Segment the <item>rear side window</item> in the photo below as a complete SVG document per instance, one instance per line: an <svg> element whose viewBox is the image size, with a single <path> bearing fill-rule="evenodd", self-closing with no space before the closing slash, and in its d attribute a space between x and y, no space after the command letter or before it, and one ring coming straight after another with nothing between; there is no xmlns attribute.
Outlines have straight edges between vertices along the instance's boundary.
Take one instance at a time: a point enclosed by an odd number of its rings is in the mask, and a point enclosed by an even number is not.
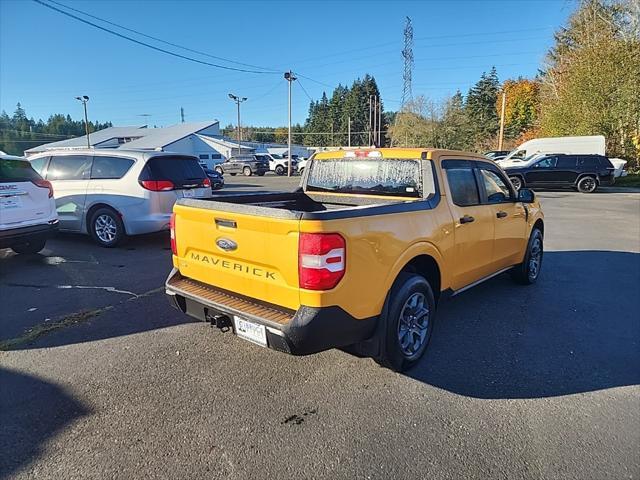
<svg viewBox="0 0 640 480"><path fill-rule="evenodd" d="M150 158L147 163L140 176L140 180L152 180L157 181L166 180L170 181L176 186L191 185L195 183L199 183L206 178L206 174L196 158L184 156L162 156Z"/></svg>
<svg viewBox="0 0 640 480"><path fill-rule="evenodd" d="M578 167L585 169L588 168L596 168L599 166L598 163L598 157L594 156L582 156L578 157Z"/></svg>
<svg viewBox="0 0 640 480"><path fill-rule="evenodd" d="M5 182L28 181L41 179L40 175L34 170L28 161L20 160L14 160L0 159L0 182Z"/></svg>
<svg viewBox="0 0 640 480"><path fill-rule="evenodd" d="M118 157L96 156L95 155L91 171L91 179L119 179L124 176L134 163L133 159Z"/></svg>
<svg viewBox="0 0 640 480"><path fill-rule="evenodd" d="M556 163L557 168L564 168L562 169L571 168L575 168L576 166L577 161L575 156L560 156L559 158L558 156L557 165Z"/></svg>
<svg viewBox="0 0 640 480"><path fill-rule="evenodd" d="M454 162L443 162L446 170L447 180L451 191L453 203L459 206L468 206L480 204L479 198L479 194L475 176L472 165L466 166L466 162Z"/></svg>
<svg viewBox="0 0 640 480"><path fill-rule="evenodd" d="M65 156L52 156L51 161L47 170L47 179L52 180L80 180L88 178L91 166L92 157L84 155L67 155Z"/></svg>

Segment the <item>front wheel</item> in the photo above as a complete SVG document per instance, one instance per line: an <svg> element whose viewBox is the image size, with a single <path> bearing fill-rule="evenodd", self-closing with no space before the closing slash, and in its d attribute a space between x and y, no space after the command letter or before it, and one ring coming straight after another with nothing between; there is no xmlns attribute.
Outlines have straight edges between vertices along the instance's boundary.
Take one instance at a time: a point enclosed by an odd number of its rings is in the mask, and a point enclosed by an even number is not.
<svg viewBox="0 0 640 480"><path fill-rule="evenodd" d="M513 279L518 283L525 285L529 285L535 283L539 277L542 265L543 255L543 237L542 233L538 228L534 228L531 234L523 262L512 269L511 274Z"/></svg>
<svg viewBox="0 0 640 480"><path fill-rule="evenodd" d="M383 366L399 372L403 371L415 365L425 353L431 337L435 315L435 304L433 291L425 278L417 274L401 273L394 284L389 296L386 317L381 319L384 323L380 332L380 352L375 361Z"/></svg>
<svg viewBox="0 0 640 480"><path fill-rule="evenodd" d="M33 239L25 243L14 245L11 248L15 253L20 254L35 254L43 250L46 244L46 239Z"/></svg>
<svg viewBox="0 0 640 480"><path fill-rule="evenodd" d="M577 186L578 191L582 193L590 193L594 192L597 188L597 183L596 179L592 176L584 176L578 181Z"/></svg>
<svg viewBox="0 0 640 480"><path fill-rule="evenodd" d="M522 188L522 181L520 178L520 177L515 176L513 177L509 177L510 180L515 190L518 191Z"/></svg>
<svg viewBox="0 0 640 480"><path fill-rule="evenodd" d="M243 170L243 175L246 176L250 176L252 175L252 171L250 167L244 167Z"/></svg>
<svg viewBox="0 0 640 480"><path fill-rule="evenodd" d="M93 213L89 223L89 232L94 241L99 245L106 248L112 248L123 242L126 236L123 222L119 214L110 208L100 208Z"/></svg>
<svg viewBox="0 0 640 480"><path fill-rule="evenodd" d="M281 165L277 165L275 168L275 173L280 176L284 175L285 171L285 168Z"/></svg>

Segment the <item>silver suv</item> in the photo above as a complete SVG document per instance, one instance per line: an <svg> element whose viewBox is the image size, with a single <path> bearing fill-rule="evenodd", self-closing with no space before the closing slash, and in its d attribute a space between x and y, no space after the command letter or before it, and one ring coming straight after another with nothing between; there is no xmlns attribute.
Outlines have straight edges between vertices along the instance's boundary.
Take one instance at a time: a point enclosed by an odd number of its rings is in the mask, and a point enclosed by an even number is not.
<svg viewBox="0 0 640 480"><path fill-rule="evenodd" d="M211 184L196 157L168 152L125 150L74 149L70 150L52 150L28 157L32 166L44 178L52 183L61 230L89 233L97 244L106 247L114 247L123 241L127 236L154 232L168 229L173 206L178 198L206 198L211 196Z"/></svg>

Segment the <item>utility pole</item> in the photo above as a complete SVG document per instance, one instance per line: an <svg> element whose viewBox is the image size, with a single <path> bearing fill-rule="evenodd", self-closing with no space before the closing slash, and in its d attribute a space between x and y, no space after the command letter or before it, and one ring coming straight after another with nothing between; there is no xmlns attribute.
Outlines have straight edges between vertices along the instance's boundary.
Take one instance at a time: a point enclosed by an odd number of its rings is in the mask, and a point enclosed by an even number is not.
<svg viewBox="0 0 640 480"><path fill-rule="evenodd" d="M292 88L292 82L296 80L296 78L293 74L291 70L284 73L284 77L288 82L288 167L287 176L290 177L292 172L292 116L291 112Z"/></svg>
<svg viewBox="0 0 640 480"><path fill-rule="evenodd" d="M334 126L332 122L331 129L331 146L334 146Z"/></svg>
<svg viewBox="0 0 640 480"><path fill-rule="evenodd" d="M379 96L377 101L378 105L378 137L377 146L381 148L381 141L382 121L382 115L381 102Z"/></svg>
<svg viewBox="0 0 640 480"><path fill-rule="evenodd" d="M231 99L236 103L237 107L237 123L238 127L237 131L238 153L239 155L241 152L241 143L242 137L241 133L240 114L240 103L241 103L247 100L247 97L240 97L230 93L228 95L230 99Z"/></svg>
<svg viewBox="0 0 640 480"><path fill-rule="evenodd" d="M87 111L87 102L89 101L89 97L85 95L81 96L76 97L76 99L80 101L83 105L84 109L85 125L85 129L87 140L87 148L91 148L90 140L89 135L88 116Z"/></svg>
<svg viewBox="0 0 640 480"><path fill-rule="evenodd" d="M348 120L348 147L351 147L351 118L349 115Z"/></svg>
<svg viewBox="0 0 640 480"><path fill-rule="evenodd" d="M501 114L500 121L499 142L498 146L498 150L502 150L503 148L504 123L505 119L506 96L506 92L504 91L503 90L502 97Z"/></svg>
<svg viewBox="0 0 640 480"><path fill-rule="evenodd" d="M372 99L373 95L369 95L369 126L368 130L369 130L368 142L368 146L372 145L371 141L372 139L372 133L374 133L372 127Z"/></svg>
<svg viewBox="0 0 640 480"><path fill-rule="evenodd" d="M373 95L373 134L374 132L373 139L373 146L377 146L376 145L377 119L377 97Z"/></svg>
<svg viewBox="0 0 640 480"><path fill-rule="evenodd" d="M182 106L180 109L181 121L181 123L184 123L185 121L184 113L184 109Z"/></svg>

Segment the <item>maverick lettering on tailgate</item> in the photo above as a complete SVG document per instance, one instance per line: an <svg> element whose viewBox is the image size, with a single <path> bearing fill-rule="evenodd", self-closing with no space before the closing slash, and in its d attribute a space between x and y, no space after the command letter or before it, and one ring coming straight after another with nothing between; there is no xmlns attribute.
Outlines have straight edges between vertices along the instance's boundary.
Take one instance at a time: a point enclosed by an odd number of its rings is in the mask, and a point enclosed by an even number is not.
<svg viewBox="0 0 640 480"><path fill-rule="evenodd" d="M245 273L247 273L259 277L275 280L275 272L273 272L259 268L231 261L225 260L208 255L191 252L191 259L199 262L221 267L226 269L239 271Z"/></svg>

